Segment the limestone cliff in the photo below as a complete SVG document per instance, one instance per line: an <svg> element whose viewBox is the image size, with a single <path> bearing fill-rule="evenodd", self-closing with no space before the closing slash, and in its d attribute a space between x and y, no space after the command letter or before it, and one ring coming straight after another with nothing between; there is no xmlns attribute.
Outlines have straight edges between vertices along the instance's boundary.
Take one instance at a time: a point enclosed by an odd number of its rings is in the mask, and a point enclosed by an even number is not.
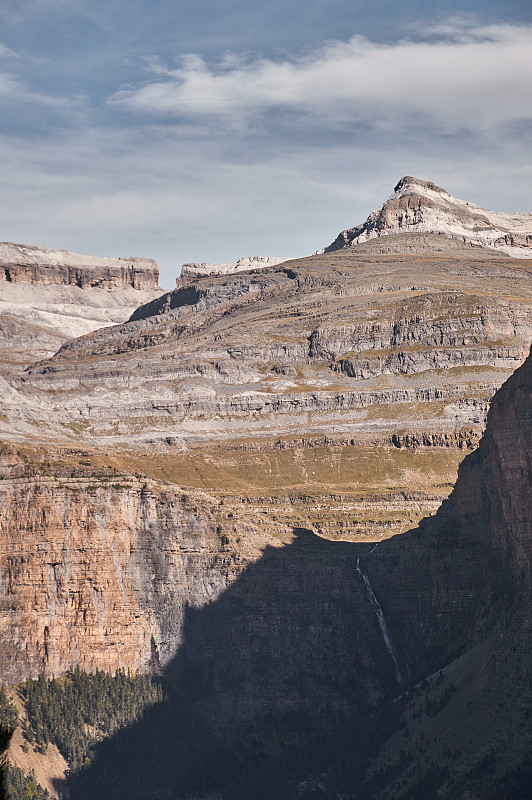
<svg viewBox="0 0 532 800"><path fill-rule="evenodd" d="M122 436L137 441L209 437L215 432L223 437L360 430L386 429L391 418L398 429L423 423L424 430L450 431L465 425L482 423L488 398L526 355L532 333L530 318L531 274L520 261L469 258L354 256L352 251L293 262L256 273L203 279L166 295L137 311L128 323L67 343L50 362L28 369L19 389L46 405L60 386L63 400L54 417L54 426L85 422L87 434L109 442L118 421ZM24 410L8 409L12 427ZM410 420L403 414L409 406L413 412Z"/></svg>
<svg viewBox="0 0 532 800"><path fill-rule="evenodd" d="M356 248L266 268L256 272L203 278L159 297L135 311L128 322L67 342L51 360L30 367L4 388L2 438L16 441L31 434L37 441L83 442L88 446L127 449L152 477L174 481L179 487L194 487L248 498L262 517L275 494L280 519L335 536L383 536L406 530L430 510L435 510L454 482L456 465L481 434L490 397L526 356L532 336L531 314L532 280L528 261L468 254L358 254ZM259 442L265 456L252 456ZM309 443L325 442L311 451ZM327 519L326 506L336 509Z"/></svg>
<svg viewBox="0 0 532 800"><path fill-rule="evenodd" d="M532 634L532 539L530 526L532 425L532 355L495 397L486 432L478 449L463 462L454 492L438 513L411 532L374 546L327 542L302 530L288 547L267 550L212 604L185 613L183 643L167 670L169 700L139 723L102 746L92 768L74 780L73 798L148 798L155 793L173 798L220 796L229 800L310 797L376 800L435 797L457 800L526 796L530 778L529 750L532 733L530 667Z"/></svg>
<svg viewBox="0 0 532 800"><path fill-rule="evenodd" d="M477 450L461 463L455 488L433 519L422 521L418 529L377 548L365 561L370 575L378 581L388 616L397 626L396 638L405 644L405 654L412 672L423 668L423 658L438 652L442 658L446 639L455 648L459 647L459 630L470 644L477 642L502 620L528 630L532 624L529 603L532 589L532 534L528 513L532 499L532 356L519 368L493 398L488 417L487 427ZM412 602L415 597L418 611L412 612Z"/></svg>
<svg viewBox="0 0 532 800"><path fill-rule="evenodd" d="M59 675L77 665L89 671L99 669L160 670L175 653L181 641L185 610L211 602L236 577L246 560L256 556L252 522L240 519L239 535L247 539L239 554L220 524L217 503L199 492L189 498L168 487L140 482L132 476L96 474L85 478L42 477L45 467L32 477L5 477L0 483L1 506L0 515L0 679L10 684L40 674ZM27 472L29 467L8 451L4 459L4 473Z"/></svg>
<svg viewBox="0 0 532 800"><path fill-rule="evenodd" d="M121 289L129 286L139 290L158 289L159 274L156 262L150 259L138 258L120 258L87 256L62 250L56 250L34 245L26 245L4 242L0 246L0 281L38 285L65 285L87 288Z"/></svg>
<svg viewBox="0 0 532 800"><path fill-rule="evenodd" d="M7 375L20 372L21 368L53 354L69 339L126 320L136 308L162 293L158 285L158 268L156 262L148 259L99 258L35 246L0 243L0 374Z"/></svg>

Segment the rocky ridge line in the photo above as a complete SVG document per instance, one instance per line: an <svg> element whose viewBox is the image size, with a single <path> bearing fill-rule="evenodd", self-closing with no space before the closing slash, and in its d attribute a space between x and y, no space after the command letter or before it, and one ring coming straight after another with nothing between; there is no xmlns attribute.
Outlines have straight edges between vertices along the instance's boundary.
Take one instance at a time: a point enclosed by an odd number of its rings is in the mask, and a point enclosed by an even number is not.
<svg viewBox="0 0 532 800"><path fill-rule="evenodd" d="M228 275L240 272L265 268L275 266L287 260L285 257L265 257L252 255L240 258L236 262L232 262L217 264L203 262L199 263L186 263L182 265L182 269L180 277L175 281L178 288L185 286L193 282L199 278L207 276Z"/></svg>
<svg viewBox="0 0 532 800"><path fill-rule="evenodd" d="M134 309L160 295L162 291L158 285L159 274L157 263L151 259L131 258L101 258L25 244L0 243L0 374L7 375L20 371L23 366L51 355L66 341L106 326L122 322L130 316Z"/></svg>

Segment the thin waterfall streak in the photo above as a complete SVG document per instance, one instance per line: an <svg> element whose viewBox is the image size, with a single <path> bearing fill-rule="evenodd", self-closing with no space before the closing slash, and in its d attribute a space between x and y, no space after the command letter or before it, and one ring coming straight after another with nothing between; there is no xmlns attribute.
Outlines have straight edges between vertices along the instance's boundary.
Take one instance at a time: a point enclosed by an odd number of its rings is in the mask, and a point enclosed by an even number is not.
<svg viewBox="0 0 532 800"><path fill-rule="evenodd" d="M400 670L398 662L392 642L380 604L374 594L368 577L360 564L360 559L358 557L356 567L357 571L362 578L369 598L375 612L384 641L386 647L393 661L397 684L401 689L404 685L404 680Z"/></svg>

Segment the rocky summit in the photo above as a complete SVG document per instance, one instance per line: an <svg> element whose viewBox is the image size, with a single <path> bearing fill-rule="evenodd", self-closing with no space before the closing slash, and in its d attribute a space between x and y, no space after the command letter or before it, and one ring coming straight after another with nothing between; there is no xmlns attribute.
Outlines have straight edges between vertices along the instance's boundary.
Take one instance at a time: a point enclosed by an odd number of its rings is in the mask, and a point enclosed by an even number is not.
<svg viewBox="0 0 532 800"><path fill-rule="evenodd" d="M407 176L401 179L395 187L394 192L383 205L371 213L364 223L341 232L333 243L319 251L325 253L356 246L372 240L397 234L426 234L446 237L467 247L484 247L519 258L532 258L532 213L510 214L486 210L473 203L456 198L434 183ZM418 249L421 243L414 241L399 244L399 251ZM454 244L441 242L436 244L437 249L450 249Z"/></svg>

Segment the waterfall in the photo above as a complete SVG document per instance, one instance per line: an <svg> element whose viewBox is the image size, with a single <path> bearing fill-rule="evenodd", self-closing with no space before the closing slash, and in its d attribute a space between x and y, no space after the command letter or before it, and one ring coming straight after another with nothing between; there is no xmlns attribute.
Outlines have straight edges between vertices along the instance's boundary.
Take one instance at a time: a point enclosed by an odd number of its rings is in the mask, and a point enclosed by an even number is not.
<svg viewBox="0 0 532 800"><path fill-rule="evenodd" d="M363 569L360 564L360 559L358 557L356 567L357 571L362 578L370 601L375 612L384 641L387 650L392 658L395 670L396 682L401 689L404 685L404 680L401 673L396 655L381 607L373 592L369 578Z"/></svg>

